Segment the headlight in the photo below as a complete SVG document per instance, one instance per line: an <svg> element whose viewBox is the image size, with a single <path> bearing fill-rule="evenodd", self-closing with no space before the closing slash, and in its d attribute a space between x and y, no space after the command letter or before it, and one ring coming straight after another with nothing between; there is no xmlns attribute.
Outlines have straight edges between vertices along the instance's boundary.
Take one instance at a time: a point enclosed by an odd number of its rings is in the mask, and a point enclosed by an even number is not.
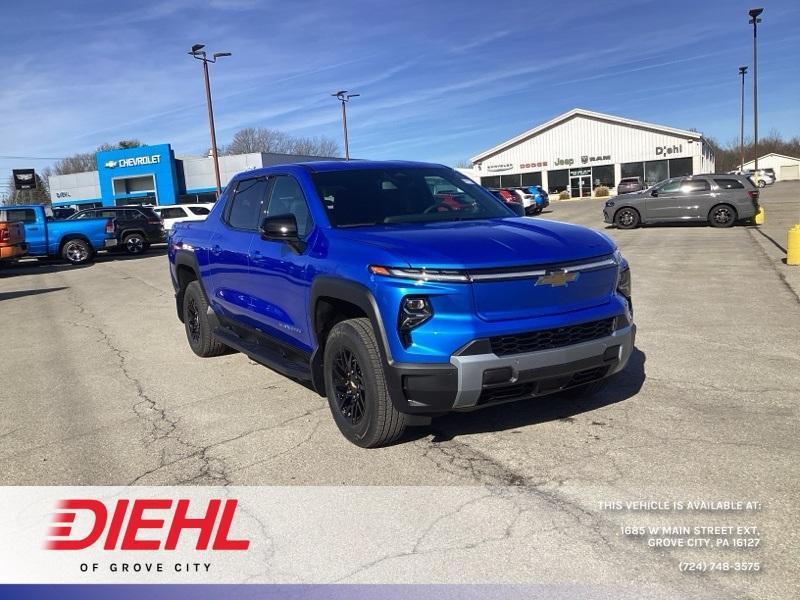
<svg viewBox="0 0 800 600"><path fill-rule="evenodd" d="M630 301L632 292L630 268L625 264L624 268L621 268L618 278L617 291Z"/></svg>
<svg viewBox="0 0 800 600"><path fill-rule="evenodd" d="M469 282L470 280L467 274L463 272L455 270L431 270L411 268L398 268L375 265L369 265L369 271L374 275L394 277L419 281L454 282Z"/></svg>
<svg viewBox="0 0 800 600"><path fill-rule="evenodd" d="M429 320L433 315L433 311L429 299L425 296L405 296L401 302L398 318L398 329L403 345L407 347L411 344L411 331Z"/></svg>

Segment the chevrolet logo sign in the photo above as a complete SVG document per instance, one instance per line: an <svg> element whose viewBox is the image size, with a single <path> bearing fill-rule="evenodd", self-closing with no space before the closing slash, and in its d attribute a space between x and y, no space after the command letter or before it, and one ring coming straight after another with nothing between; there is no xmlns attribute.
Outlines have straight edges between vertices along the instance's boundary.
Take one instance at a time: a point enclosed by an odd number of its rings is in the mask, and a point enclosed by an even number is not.
<svg viewBox="0 0 800 600"><path fill-rule="evenodd" d="M118 163L114 160L109 160L103 165L107 168L111 169L116 167Z"/></svg>
<svg viewBox="0 0 800 600"><path fill-rule="evenodd" d="M539 277L534 286L547 285L554 287L563 287L578 279L580 273L576 272L555 271Z"/></svg>

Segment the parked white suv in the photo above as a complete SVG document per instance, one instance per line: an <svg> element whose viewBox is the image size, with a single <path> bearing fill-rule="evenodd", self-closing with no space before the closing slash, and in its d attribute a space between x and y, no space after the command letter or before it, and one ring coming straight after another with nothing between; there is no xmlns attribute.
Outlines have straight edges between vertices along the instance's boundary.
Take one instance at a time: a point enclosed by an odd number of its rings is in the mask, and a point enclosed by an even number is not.
<svg viewBox="0 0 800 600"><path fill-rule="evenodd" d="M179 204L177 205L165 205L153 207L153 209L163 221L164 229L168 231L172 229L173 224L182 221L200 221L204 220L210 212L212 205L208 204Z"/></svg>

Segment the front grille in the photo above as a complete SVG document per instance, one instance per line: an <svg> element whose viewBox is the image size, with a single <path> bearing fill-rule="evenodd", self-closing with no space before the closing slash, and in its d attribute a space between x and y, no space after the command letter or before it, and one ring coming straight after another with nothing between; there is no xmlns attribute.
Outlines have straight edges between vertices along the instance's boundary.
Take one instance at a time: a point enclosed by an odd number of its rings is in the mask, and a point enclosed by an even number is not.
<svg viewBox="0 0 800 600"><path fill-rule="evenodd" d="M589 383L603 378L609 370L609 365L603 365L569 374L540 379L540 380L489 388L484 388L478 400L477 405L483 405L512 400L520 400L553 393L564 389Z"/></svg>
<svg viewBox="0 0 800 600"><path fill-rule="evenodd" d="M490 342L492 350L497 356L504 356L563 347L609 336L613 333L614 317L575 325L519 334L491 337Z"/></svg>

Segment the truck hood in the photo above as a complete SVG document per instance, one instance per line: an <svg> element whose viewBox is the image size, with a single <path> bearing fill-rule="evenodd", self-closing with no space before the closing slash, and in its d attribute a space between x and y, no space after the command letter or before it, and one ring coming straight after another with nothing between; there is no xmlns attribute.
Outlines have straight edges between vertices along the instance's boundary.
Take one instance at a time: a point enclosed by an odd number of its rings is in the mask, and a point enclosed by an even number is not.
<svg viewBox="0 0 800 600"><path fill-rule="evenodd" d="M403 259L412 267L462 269L493 268L575 261L610 254L616 249L608 237L587 227L560 222L526 218L501 219L417 224L399 224L337 230L351 241L377 246Z"/></svg>

